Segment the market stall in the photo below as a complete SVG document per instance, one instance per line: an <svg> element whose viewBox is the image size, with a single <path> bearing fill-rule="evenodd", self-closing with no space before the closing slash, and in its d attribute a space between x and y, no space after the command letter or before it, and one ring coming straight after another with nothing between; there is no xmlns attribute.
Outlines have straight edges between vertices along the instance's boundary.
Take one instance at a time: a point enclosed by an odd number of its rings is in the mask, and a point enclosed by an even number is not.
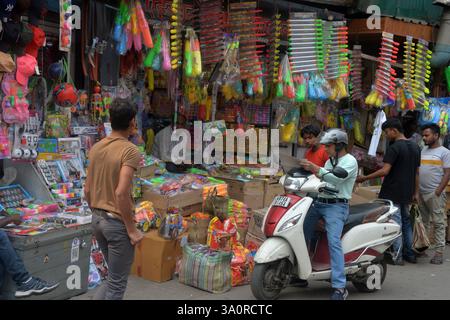
<svg viewBox="0 0 450 320"><path fill-rule="evenodd" d="M0 188L1 213L22 216L22 225L5 227L13 244L32 274L62 283L60 288L47 298L68 298L98 286L107 275L107 267L89 230L92 214L84 199L83 187L90 148L98 141L110 134L109 109L115 98L129 99L138 109L138 135L131 140L141 149L141 165L134 178L133 195L136 202L135 223L146 236L137 250L132 273L147 280L165 282L178 273L180 282L211 292L224 292L234 286L248 284L254 263L253 258L265 238L261 228L265 213L275 197L285 192L278 181L283 174L283 165L269 174L263 174L270 166L270 156L275 146L297 158L304 145L300 132L302 127L314 123L322 129L343 128L350 136L350 151L357 158L362 174L381 168L386 142L381 133L381 125L386 117L393 116L438 124L447 135L449 122L449 99L431 97L432 73L430 65L432 44L429 39L417 38L423 33L399 34L385 32L374 35L366 42L362 35L355 40L354 24L339 13L327 19L321 9L304 12L279 7L268 2L205 0L186 1L178 0L119 0L113 6L100 1L81 1L81 30L69 24L71 0L52 1L48 16L42 16L43 2L4 18L4 30L21 30L16 38L1 38L0 59L2 121L0 125L0 159L5 159L4 168L16 168L17 177ZM194 136L187 151L197 163L175 164L155 151L159 134L168 127L185 129ZM376 188L367 185L355 191L354 204L376 197ZM68 290L69 266L79 266L82 277L77 290ZM217 142L209 160L222 152L226 162L207 162L203 151ZM236 142L253 128L256 140L241 146ZM222 140L204 139L208 130L214 130ZM214 270L216 279L204 279L200 271ZM279 130L279 140L273 145L271 128ZM3 289L10 294L15 289L9 280ZM48 27L50 21L59 27L56 33ZM250 159L256 150L256 162Z"/></svg>

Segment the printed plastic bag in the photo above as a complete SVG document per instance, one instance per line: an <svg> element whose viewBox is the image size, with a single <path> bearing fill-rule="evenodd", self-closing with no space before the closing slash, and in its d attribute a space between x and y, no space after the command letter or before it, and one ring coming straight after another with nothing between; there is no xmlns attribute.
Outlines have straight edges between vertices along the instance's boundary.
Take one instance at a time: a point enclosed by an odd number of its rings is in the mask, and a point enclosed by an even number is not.
<svg viewBox="0 0 450 320"><path fill-rule="evenodd" d="M419 253L423 252L430 247L430 242L424 225L417 205L413 205L410 211L410 215L412 216L414 222L413 227L413 250Z"/></svg>
<svg viewBox="0 0 450 320"><path fill-rule="evenodd" d="M229 251L238 243L237 238L237 229L234 217L231 217L222 222L218 217L214 217L209 224L208 233L207 243L210 248L216 250L220 250Z"/></svg>

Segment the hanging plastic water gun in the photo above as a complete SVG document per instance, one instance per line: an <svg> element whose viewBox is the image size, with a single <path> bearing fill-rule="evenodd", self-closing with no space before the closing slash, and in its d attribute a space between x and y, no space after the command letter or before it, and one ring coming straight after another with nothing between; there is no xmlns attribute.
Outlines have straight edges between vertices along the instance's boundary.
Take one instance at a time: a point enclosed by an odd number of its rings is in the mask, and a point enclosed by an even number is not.
<svg viewBox="0 0 450 320"><path fill-rule="evenodd" d="M125 29L127 34L127 51L131 50L131 49L133 46L134 39L133 38L132 27L133 29L131 18L131 14L130 16L130 20L126 25Z"/></svg>
<svg viewBox="0 0 450 320"><path fill-rule="evenodd" d="M304 102L306 99L306 81L304 75L302 74L303 75L297 76L293 79L297 86L296 90L296 94L295 101L298 102Z"/></svg>
<svg viewBox="0 0 450 320"><path fill-rule="evenodd" d="M128 8L125 2L125 1L122 0L120 3L118 14L116 15L114 28L113 33L113 40L118 43L121 42L121 38L123 34L123 27L127 21L127 10Z"/></svg>
<svg viewBox="0 0 450 320"><path fill-rule="evenodd" d="M281 140L282 142L289 143L295 141L296 130L298 125L298 123L300 116L300 112L298 108L292 108L288 113L286 116L284 123L280 126Z"/></svg>
<svg viewBox="0 0 450 320"><path fill-rule="evenodd" d="M154 48L149 26L147 21L140 1L128 1L122 0L120 4L118 13L115 20L113 35L113 39L118 43L117 52L121 55L125 55L127 51L133 47L133 45L137 52L142 50L142 43L148 48Z"/></svg>
<svg viewBox="0 0 450 320"><path fill-rule="evenodd" d="M362 133L361 123L359 119L361 118L357 115L355 115L355 118L353 130L355 139L358 143L363 144L364 144L364 136Z"/></svg>
<svg viewBox="0 0 450 320"><path fill-rule="evenodd" d="M202 73L202 61L201 56L200 43L198 38L194 31L192 29L191 41L191 45L193 64L193 76L195 77L199 77Z"/></svg>
<svg viewBox="0 0 450 320"><path fill-rule="evenodd" d="M201 57L200 44L195 32L192 28L188 28L186 32L185 48L184 57L184 69L186 77L199 77L202 72L202 64Z"/></svg>
<svg viewBox="0 0 450 320"><path fill-rule="evenodd" d="M135 48L138 52L142 50L142 40L138 24L137 12L136 7L135 5L131 5L130 11L131 21L132 30L133 44Z"/></svg>
<svg viewBox="0 0 450 320"><path fill-rule="evenodd" d="M170 50L170 42L168 38L166 30L162 30L161 32L162 42L161 52L162 56L162 70L166 71L170 71L171 69Z"/></svg>
<svg viewBox="0 0 450 320"><path fill-rule="evenodd" d="M154 46L148 53L144 61L144 66L149 68L154 66L153 65L154 61L157 55L158 56L160 54L161 50L162 42L162 38L160 33L158 33L156 41Z"/></svg>
<svg viewBox="0 0 450 320"><path fill-rule="evenodd" d="M341 99L349 96L349 94L347 88L347 81L343 77L339 77L339 78L329 80L331 88L332 88L330 96L331 101L332 100L337 101L341 100Z"/></svg>
<svg viewBox="0 0 450 320"><path fill-rule="evenodd" d="M148 48L152 48L153 46L153 41L151 35L150 29L146 18L144 12L142 8L141 1L137 0L136 3L136 9L138 24L141 32L144 45Z"/></svg>
<svg viewBox="0 0 450 320"><path fill-rule="evenodd" d="M193 75L193 55L191 46L190 35L190 27L186 32L186 36L184 52L184 73L186 77L192 77Z"/></svg>
<svg viewBox="0 0 450 320"><path fill-rule="evenodd" d="M438 124L441 129L441 135L446 135L448 131L448 126L449 116L447 107L443 107L441 110L441 112Z"/></svg>
<svg viewBox="0 0 450 320"><path fill-rule="evenodd" d="M118 43L117 50L118 54L125 55L127 51L128 37L128 33L126 27L131 18L128 6L124 0L122 0L120 4L119 10L115 20L115 23L113 35L114 40Z"/></svg>
<svg viewBox="0 0 450 320"><path fill-rule="evenodd" d="M278 77L278 81L276 89L276 97L284 97L290 99L295 99L295 91L294 84L288 55L285 55L282 60L279 70Z"/></svg>

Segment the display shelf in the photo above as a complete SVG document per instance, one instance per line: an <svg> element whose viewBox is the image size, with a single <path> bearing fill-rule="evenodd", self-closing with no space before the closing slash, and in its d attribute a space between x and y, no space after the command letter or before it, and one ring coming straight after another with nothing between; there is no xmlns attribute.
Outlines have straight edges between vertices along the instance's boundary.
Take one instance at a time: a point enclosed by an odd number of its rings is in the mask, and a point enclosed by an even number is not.
<svg viewBox="0 0 450 320"><path fill-rule="evenodd" d="M17 170L17 177L13 184L18 184L22 186L34 199L41 201L54 201L53 197L46 184L35 166L30 162L22 162L7 160L5 160L5 168L12 167Z"/></svg>

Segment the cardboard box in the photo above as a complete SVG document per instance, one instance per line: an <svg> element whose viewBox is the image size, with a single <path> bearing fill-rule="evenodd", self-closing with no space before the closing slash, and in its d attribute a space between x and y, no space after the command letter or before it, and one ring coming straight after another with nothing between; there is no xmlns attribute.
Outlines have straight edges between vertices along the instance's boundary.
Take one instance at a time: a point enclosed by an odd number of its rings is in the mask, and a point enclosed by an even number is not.
<svg viewBox="0 0 450 320"><path fill-rule="evenodd" d="M144 238L140 244L136 247L134 263L132 264L131 274L141 277L147 280L158 282L163 282L171 280L175 271L177 259L182 256L182 250L180 244L180 240L166 240L159 236L158 231L154 230L144 235Z"/></svg>
<svg viewBox="0 0 450 320"><path fill-rule="evenodd" d="M266 208L270 206L273 200L276 196L283 195L285 192L284 187L276 181L276 182L271 181L267 181L265 182L264 201L264 207Z"/></svg>
<svg viewBox="0 0 450 320"><path fill-rule="evenodd" d="M371 201L377 199L381 188L381 186L371 186L367 187L357 187L354 193L355 194Z"/></svg>
<svg viewBox="0 0 450 320"><path fill-rule="evenodd" d="M352 197L349 202L350 207L351 206L355 205L362 204L370 202L371 201L363 197L362 196L355 193L354 194L353 192Z"/></svg>
<svg viewBox="0 0 450 320"><path fill-rule="evenodd" d="M229 193L230 198L237 200L246 204L249 209L259 209L264 208L264 193L262 192L259 194L251 194L233 193Z"/></svg>
<svg viewBox="0 0 450 320"><path fill-rule="evenodd" d="M216 177L226 182L228 186L228 194L262 194L264 191L264 180L255 179L251 180L240 180L231 178L223 177Z"/></svg>
<svg viewBox="0 0 450 320"><path fill-rule="evenodd" d="M370 202L378 198L381 186L371 186L367 187L357 187L353 193L352 198L349 203L351 205L356 205Z"/></svg>
<svg viewBox="0 0 450 320"><path fill-rule="evenodd" d="M262 227L264 218L268 211L268 208L257 210L253 210L251 213L251 220L250 218L248 232L249 233L259 238L264 239L265 239L265 236L262 230Z"/></svg>
<svg viewBox="0 0 450 320"><path fill-rule="evenodd" d="M143 195L142 200L148 201L152 202L154 207L157 212L163 216L167 213L167 209L170 207L177 207L183 210L183 215L187 215L191 214L195 212L201 211L203 201L202 196L203 190L192 190L188 191L172 196L161 195L155 192L144 186L143 189Z"/></svg>
<svg viewBox="0 0 450 320"><path fill-rule="evenodd" d="M228 186L228 194L230 198L240 201L246 204L248 208L255 209L259 209L264 207L264 180L257 179L249 180L242 180L234 178L221 176L214 177L226 182Z"/></svg>

